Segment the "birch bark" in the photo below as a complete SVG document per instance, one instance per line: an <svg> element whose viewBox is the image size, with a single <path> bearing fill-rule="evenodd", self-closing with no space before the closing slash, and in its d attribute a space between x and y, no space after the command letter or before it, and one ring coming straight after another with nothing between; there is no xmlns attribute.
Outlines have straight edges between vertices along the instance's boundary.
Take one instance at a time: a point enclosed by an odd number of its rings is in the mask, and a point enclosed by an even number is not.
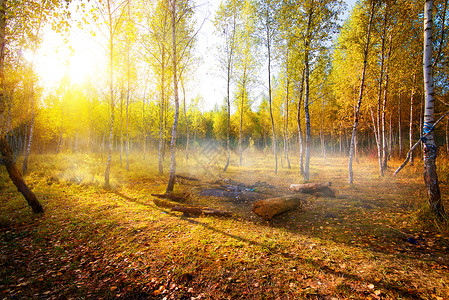
<svg viewBox="0 0 449 300"><path fill-rule="evenodd" d="M373 0L371 2L370 17L368 27L367 35L367 39L364 52L364 60L361 80L359 97L356 109L355 117L352 134L351 139L348 168L349 170L349 176L348 181L351 185L353 182L353 168L352 168L355 149L356 135L357 128L360 109L361 104L363 96L365 76L367 63L368 53L370 42L370 36L373 19L374 12L375 8L375 1Z"/></svg>
<svg viewBox="0 0 449 300"><path fill-rule="evenodd" d="M441 198L441 196L436 169L436 165L437 149L434 138L433 126L435 122L435 110L434 87L432 68L432 38L433 16L433 0L426 0L424 8L424 42L423 65L425 100L425 107L423 125L423 133L428 135L423 139L424 147L424 181L428 192L430 208L435 215L441 218L445 218L445 212Z"/></svg>

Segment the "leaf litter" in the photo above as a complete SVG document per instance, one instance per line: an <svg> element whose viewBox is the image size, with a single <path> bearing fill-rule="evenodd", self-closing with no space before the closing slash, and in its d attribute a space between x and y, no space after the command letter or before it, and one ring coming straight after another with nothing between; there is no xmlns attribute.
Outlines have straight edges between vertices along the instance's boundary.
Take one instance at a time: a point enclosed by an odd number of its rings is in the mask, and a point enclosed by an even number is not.
<svg viewBox="0 0 449 300"><path fill-rule="evenodd" d="M106 190L94 184L70 184L52 179L53 174L46 175L50 182L31 177L36 192L47 208L43 217L32 216L26 209L15 210L11 207L22 201L19 196L2 195L0 210L2 215L12 220L9 227L0 229L0 298L45 298L49 299L70 298L179 299L344 299L445 299L449 298L448 253L448 235L445 229L426 228L416 220L416 211L420 201L424 201L424 189L418 176L410 174L407 180L377 177L375 168L365 162L359 184L350 186L338 179L344 166L344 159L333 158L334 169L318 179L332 181L341 194L337 199L312 196L307 199L300 209L287 212L268 222L253 215L250 209L251 199L240 201L227 201L220 196L200 193L211 188L234 191L229 187L229 182L248 193L256 193L246 188L257 183L270 182L269 192L284 190L292 182L298 183L297 175L286 171L275 178L268 172L258 172L230 168L228 182L222 181L212 186L206 179L196 185L178 184L177 190L191 194L188 200L190 204L214 206L234 211L234 218L191 218L155 206L149 193L163 191L166 178L155 175L128 178L123 174L123 184L112 190Z"/></svg>

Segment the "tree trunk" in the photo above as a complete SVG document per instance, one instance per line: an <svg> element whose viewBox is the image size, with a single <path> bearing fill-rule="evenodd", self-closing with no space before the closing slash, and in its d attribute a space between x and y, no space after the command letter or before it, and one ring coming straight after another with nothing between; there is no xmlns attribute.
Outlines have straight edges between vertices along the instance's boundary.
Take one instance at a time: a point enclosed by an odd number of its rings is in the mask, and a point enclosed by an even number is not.
<svg viewBox="0 0 449 300"><path fill-rule="evenodd" d="M143 137L143 141L142 145L143 149L143 160L145 160L146 156L146 146L147 142L146 129L146 124L145 109L146 99L145 101L146 95L146 87L145 85L144 97L143 95L142 104L142 119Z"/></svg>
<svg viewBox="0 0 449 300"><path fill-rule="evenodd" d="M424 10L424 43L423 66L425 97L425 111L423 125L423 134L430 132L424 140L424 181L427 188L429 199L429 204L432 211L438 218L445 218L445 212L441 198L441 196L436 169L437 148L434 139L433 127L435 120L434 118L435 110L434 87L432 69L432 35L433 17L432 13L433 9L433 0L426 0Z"/></svg>
<svg viewBox="0 0 449 300"><path fill-rule="evenodd" d="M272 109L272 100L271 79L271 41L270 30L268 22L267 21L266 28L267 45L268 63L268 93L269 107L271 123L273 140L272 142L273 146L273 150L275 158L275 169L274 173L277 174L278 164L277 153L277 149L275 127ZM267 18L269 18L269 7L267 7Z"/></svg>
<svg viewBox="0 0 449 300"><path fill-rule="evenodd" d="M304 176L303 176L305 181L308 181L310 176L309 171L310 160L311 134L311 127L309 111L309 66L308 57L309 56L305 55L306 59L305 60L305 96L304 100L305 122L306 127L305 152Z"/></svg>
<svg viewBox="0 0 449 300"><path fill-rule="evenodd" d="M288 133L289 113L289 90L290 80L288 70L287 71L287 78L286 97L286 114L285 119L286 117L285 124L285 129L284 142L284 146L286 157L287 162L288 166L288 169L291 169L291 165L289 157L289 144L288 139L289 141Z"/></svg>
<svg viewBox="0 0 449 300"><path fill-rule="evenodd" d="M172 0L172 43L173 51L172 55L173 73L174 96L175 104L175 112L173 125L172 130L172 134L170 146L171 148L171 161L168 184L166 189L166 193L173 192L175 182L176 170L176 139L177 129L179 114L179 105L177 69L177 55L176 24L176 16L177 18L176 9L176 0Z"/></svg>
<svg viewBox="0 0 449 300"><path fill-rule="evenodd" d="M233 26L231 35L229 48L227 54L227 63L226 67L227 75L227 93L226 102L227 108L226 112L227 122L227 129L226 133L227 143L227 158L225 166L222 172L225 172L229 166L230 162L230 88L232 72L232 68L234 49L234 42L236 27L236 14L234 10L233 19Z"/></svg>
<svg viewBox="0 0 449 300"><path fill-rule="evenodd" d="M63 151L63 139L64 125L63 127L64 119L64 104L61 100L61 120L60 133L59 140L57 148L57 153L59 153Z"/></svg>
<svg viewBox="0 0 449 300"><path fill-rule="evenodd" d="M164 113L165 91L165 47L166 46L162 45L161 64L161 95L160 104L159 127L159 133L158 156L158 161L159 175L163 175L163 153L164 141L165 141L163 136L164 128Z"/></svg>
<svg viewBox="0 0 449 300"><path fill-rule="evenodd" d="M229 166L230 160L230 83L231 69L230 71L231 66L229 65L228 64L227 77L227 95L226 102L227 106L226 113L227 123L227 128L226 132L227 136L227 158L225 166L223 170L223 172L227 172L226 171Z"/></svg>
<svg viewBox="0 0 449 300"><path fill-rule="evenodd" d="M382 106L382 156L383 160L382 163L382 168L384 171L387 170L387 162L389 154L387 147L386 124L386 112L387 100L389 80L389 67L391 55L392 45L392 35L390 32L389 43L389 49L387 55L387 60L385 70L385 81L384 94Z"/></svg>
<svg viewBox="0 0 449 300"><path fill-rule="evenodd" d="M340 121L339 139L339 152L341 156L343 151L342 146L342 121Z"/></svg>
<svg viewBox="0 0 449 300"><path fill-rule="evenodd" d="M239 134L239 165L242 166L243 164L243 155L242 142L243 122L244 104L245 95L244 86L245 86L243 83L243 88L241 94L242 92L241 99L240 115Z"/></svg>
<svg viewBox="0 0 449 300"><path fill-rule="evenodd" d="M129 111L130 91L130 86L129 69L128 72L128 78L127 91L126 102L125 121L125 125L126 145L126 170L129 171L129 162L130 142L130 134L129 115ZM129 68L129 62L128 64L128 70Z"/></svg>
<svg viewBox="0 0 449 300"><path fill-rule="evenodd" d="M0 151L2 154L2 159L8 172L9 176L20 193L24 196L28 203L28 204L32 209L34 213L43 213L43 209L41 205L34 194L29 188L24 181L21 175L14 162L12 152L9 146L5 136L0 136Z"/></svg>
<svg viewBox="0 0 449 300"><path fill-rule="evenodd" d="M321 153L323 158L326 159L326 151L325 136L324 132L325 106L323 101L322 106L322 111L320 129L320 135L321 149Z"/></svg>
<svg viewBox="0 0 449 300"><path fill-rule="evenodd" d="M313 0L312 4L308 13L308 18L306 34L305 40L304 61L304 71L305 89L304 100L305 122L306 127L305 152L305 158L304 173L303 177L305 181L308 181L310 176L309 171L310 160L311 134L311 126L309 110L309 57L309 49L311 37L311 25L313 13Z"/></svg>
<svg viewBox="0 0 449 300"><path fill-rule="evenodd" d="M402 103L401 95L401 91L399 94L399 98L398 115L398 147L399 145L398 153L398 157L401 158L402 156L402 136L401 119L401 101Z"/></svg>
<svg viewBox="0 0 449 300"><path fill-rule="evenodd" d="M123 86L123 81L121 82L120 101L120 115L119 120L120 118L119 127L120 125L119 136L119 140L120 146L119 144L120 152L120 167L122 167L123 163L123 99L124 95Z"/></svg>
<svg viewBox="0 0 449 300"><path fill-rule="evenodd" d="M299 152L299 159L300 175L304 175L304 153L303 149L304 149L302 133L301 122L301 117L300 119L301 113L301 105L303 94L304 82L304 78L305 68L303 68L303 72L302 73L300 86L298 104L297 118L298 132Z"/></svg>
<svg viewBox="0 0 449 300"><path fill-rule="evenodd" d="M377 147L378 157L379 171L381 176L384 176L384 171L383 160L385 147L384 142L385 142L384 135L385 123L384 125L385 112L383 108L382 101L382 94L384 79L383 77L386 72L384 65L385 59L385 46L387 26L388 14L388 4L384 4L386 5L383 18L383 26L381 40L382 41L381 48L381 54L380 70L378 92L377 119Z"/></svg>
<svg viewBox="0 0 449 300"><path fill-rule="evenodd" d="M446 117L446 153L449 158L449 117Z"/></svg>
<svg viewBox="0 0 449 300"><path fill-rule="evenodd" d="M410 113L409 132L409 143L410 149L412 148L413 144L413 123L414 105L413 106L415 89L416 77L416 73L414 73L413 80L413 84L411 92L410 103ZM410 153L409 164L412 165L414 164L414 158L413 153Z"/></svg>
<svg viewBox="0 0 449 300"><path fill-rule="evenodd" d="M126 106L126 116L125 122L126 122L125 126L126 134L126 170L129 171L129 167L130 161L129 163L130 145L130 130L131 132L129 121L129 113L130 91L130 79L131 81L130 74L130 47L131 49L130 41L130 37L127 37L126 40L127 62L127 85ZM128 3L127 12L128 16L128 20L132 19L131 18L130 10L130 6Z"/></svg>
<svg viewBox="0 0 449 300"><path fill-rule="evenodd" d="M187 162L189 158L189 136L190 134L189 121L187 117L186 106L185 88L183 83L182 81L183 98L184 117L186 125L186 146L185 150L186 160Z"/></svg>
<svg viewBox="0 0 449 300"><path fill-rule="evenodd" d="M109 187L110 182L109 178L110 176L110 172L112 157L113 138L114 120L115 115L114 112L115 105L114 104L114 100L113 77L113 47L114 43L113 38L112 12L109 1L107 3L108 7L109 27L109 38L110 36L109 45L109 59L110 75L109 73L110 79L110 111L111 109L110 116L109 137L108 150L108 154L105 173L105 187Z"/></svg>
<svg viewBox="0 0 449 300"><path fill-rule="evenodd" d="M25 183L14 161L12 152L5 135L5 110L6 100L5 79L4 66L5 62L6 26L7 19L6 18L6 11L7 7L4 1L0 0L0 151L2 155L2 159L8 172L9 176L15 185L25 198L32 209L34 213L42 213L43 209L34 194Z"/></svg>
<svg viewBox="0 0 449 300"><path fill-rule="evenodd" d="M34 92L32 92L33 95L30 97L32 97L31 110L31 115L30 126L29 130L28 139L23 161L22 170L23 174L26 174L28 167L28 161L31 149L32 144L34 127Z"/></svg>
<svg viewBox="0 0 449 300"><path fill-rule="evenodd" d="M348 181L351 185L353 182L353 171L352 167L355 149L356 132L357 130L359 115L360 108L363 96L364 85L366 69L367 64L368 52L370 44L370 37L371 29L373 18L375 7L375 1L373 0L371 2L370 17L368 26L367 39L364 52L364 60L361 80L359 97L356 110L355 117L352 134L351 139L349 158L349 165L348 163L349 175Z"/></svg>

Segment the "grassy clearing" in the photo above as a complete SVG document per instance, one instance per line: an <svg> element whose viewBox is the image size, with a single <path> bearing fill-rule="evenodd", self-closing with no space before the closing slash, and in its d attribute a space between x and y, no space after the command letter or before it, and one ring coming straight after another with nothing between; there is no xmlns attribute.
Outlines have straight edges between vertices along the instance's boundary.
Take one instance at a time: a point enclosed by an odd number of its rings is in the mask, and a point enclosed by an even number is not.
<svg viewBox="0 0 449 300"><path fill-rule="evenodd" d="M154 206L150 194L164 192L167 178L156 174L156 161L133 159L130 173L119 166L117 156L112 171L112 189L102 188L104 164L100 157L85 155L34 156L26 178L45 208L44 216L34 216L8 179L3 169L0 179L0 298L46 298L203 299L449 299L449 238L447 227L436 224L425 212L425 192L419 163L402 171L399 177L378 177L376 162L363 157L355 167L355 185L347 184L347 159L332 157L325 160L314 157L312 161L311 177L313 181L332 181L339 194L337 199L310 196L303 204L302 209L288 212L267 223L251 212L251 205L222 198L198 196L199 191L218 178L226 178L250 184L259 181L270 183L283 190L291 183L301 182L297 169L282 168L276 176L271 158L253 152L254 156L243 167L231 166L226 174L220 172L222 165L207 158L194 156L187 162L179 155L179 173L202 178L201 186L182 181L175 186L176 190L190 193L189 203L216 207L233 211L234 218L191 218ZM442 195L448 195L446 172L441 169ZM398 161L389 165L399 165Z"/></svg>

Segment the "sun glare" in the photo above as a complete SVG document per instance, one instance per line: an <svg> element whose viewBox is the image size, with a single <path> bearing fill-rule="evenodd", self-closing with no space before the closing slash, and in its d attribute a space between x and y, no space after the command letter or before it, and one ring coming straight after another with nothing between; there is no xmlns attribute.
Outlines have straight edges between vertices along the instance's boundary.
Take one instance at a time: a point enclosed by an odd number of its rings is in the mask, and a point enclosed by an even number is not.
<svg viewBox="0 0 449 300"><path fill-rule="evenodd" d="M89 80L97 80L95 78L103 75L105 63L105 55L103 49L92 39L80 32L72 31L66 41L61 35L50 30L44 31L44 39L34 58L35 62L35 69L39 77L41 83L45 88L50 89L58 85L62 78L67 75L70 79L71 83L77 84L81 84Z"/></svg>

